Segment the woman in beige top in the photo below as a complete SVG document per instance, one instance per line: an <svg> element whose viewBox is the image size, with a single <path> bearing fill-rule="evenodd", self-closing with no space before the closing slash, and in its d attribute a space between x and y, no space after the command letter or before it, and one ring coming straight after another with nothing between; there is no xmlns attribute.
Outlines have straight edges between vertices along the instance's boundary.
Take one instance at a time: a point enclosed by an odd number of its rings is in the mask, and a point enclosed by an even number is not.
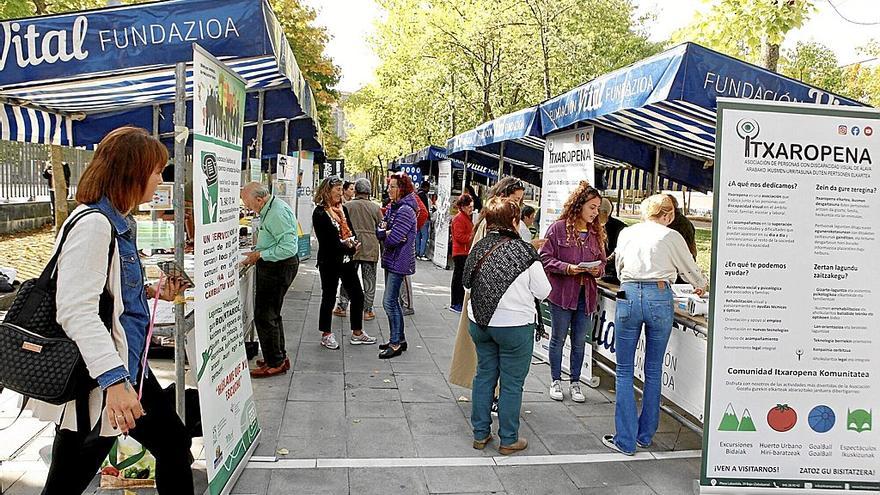
<svg viewBox="0 0 880 495"><path fill-rule="evenodd" d="M694 261L682 236L666 226L674 219L675 209L668 195L657 194L645 199L641 206L643 223L621 230L615 252L615 263L621 283L621 290L617 296L614 336L616 352L616 387L615 434L603 436L603 442L607 447L627 455L633 455L638 447L650 447L659 422L661 382L663 359L672 328L674 311L671 284L679 274L696 288L695 292L702 297L707 285L707 281ZM641 414L637 414L633 385L634 359L643 324L646 338L644 374L645 378Z"/></svg>

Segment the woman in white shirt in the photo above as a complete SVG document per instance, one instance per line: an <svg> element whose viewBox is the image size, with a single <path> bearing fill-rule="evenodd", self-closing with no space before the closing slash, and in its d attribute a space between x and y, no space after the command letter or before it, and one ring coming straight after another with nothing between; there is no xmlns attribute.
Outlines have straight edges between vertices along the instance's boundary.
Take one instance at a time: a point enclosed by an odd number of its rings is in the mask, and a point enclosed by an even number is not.
<svg viewBox="0 0 880 495"><path fill-rule="evenodd" d="M474 434L474 449L483 449L491 440L491 411L495 385L500 380L500 392L498 403L500 453L505 455L526 449L527 441L518 434L523 385L529 369L533 347L534 330L537 316L535 299L545 299L552 289L534 247L520 238L517 231L520 220L520 208L517 202L508 198L492 198L482 211L487 227L487 235L473 246L465 264L463 284L472 294L468 304L469 332L476 348L477 368L473 383L471 420Z"/></svg>
<svg viewBox="0 0 880 495"><path fill-rule="evenodd" d="M614 337L616 352L616 399L615 422L616 434L603 436L603 442L607 447L627 455L633 455L638 447L646 448L651 445L659 421L661 384L663 359L672 328L674 311L671 284L679 275L694 286L698 295L705 293L707 281L694 261L682 236L666 226L674 219L675 207L667 195L658 194L645 199L640 206L644 222L621 231L615 252L616 266L621 283L621 290L617 299ZM637 414L633 385L634 359L643 323L646 335L645 378L641 415Z"/></svg>

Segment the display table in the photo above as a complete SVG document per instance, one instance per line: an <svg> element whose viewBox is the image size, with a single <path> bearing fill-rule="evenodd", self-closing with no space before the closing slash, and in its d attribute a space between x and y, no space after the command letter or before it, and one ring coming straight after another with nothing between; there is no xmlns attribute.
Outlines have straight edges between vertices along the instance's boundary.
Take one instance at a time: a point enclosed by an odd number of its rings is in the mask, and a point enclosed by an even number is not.
<svg viewBox="0 0 880 495"><path fill-rule="evenodd" d="M255 267L251 265L239 267L240 301L242 312L242 329L246 337L245 340L249 342L248 336L253 334L254 322ZM152 341L152 345L167 347L174 347L174 303L159 299ZM155 280L158 274L157 263L173 258L169 255L156 255L144 259L143 263L146 271L148 280ZM192 309L190 290L187 290L186 316L187 320L187 332L192 328ZM193 254L185 254L184 268L192 278L194 261ZM152 305L154 301L151 300L149 308L152 312ZM239 259L245 259L242 254Z"/></svg>

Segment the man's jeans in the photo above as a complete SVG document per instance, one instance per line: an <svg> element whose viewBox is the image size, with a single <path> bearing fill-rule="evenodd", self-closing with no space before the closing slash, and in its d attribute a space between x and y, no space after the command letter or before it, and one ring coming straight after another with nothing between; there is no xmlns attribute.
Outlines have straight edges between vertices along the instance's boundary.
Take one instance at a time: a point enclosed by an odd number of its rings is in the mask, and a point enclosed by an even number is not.
<svg viewBox="0 0 880 495"><path fill-rule="evenodd" d="M375 295L377 262L359 261L355 261L361 272L361 281L365 299L364 306L364 312L373 311ZM337 305L339 308L348 309L350 301L349 297L343 286L340 286L339 295Z"/></svg>
<svg viewBox="0 0 880 495"><path fill-rule="evenodd" d="M636 442L646 445L651 443L659 423L661 387L663 361L673 324L673 297L669 282L629 282L621 285L621 290L625 292L625 299L617 299L615 320L616 374L615 444L624 452L636 452ZM645 358L645 380L641 414L637 415L633 384L634 362L637 344L644 324L646 339Z"/></svg>
<svg viewBox="0 0 880 495"><path fill-rule="evenodd" d="M399 300L399 295L404 278L404 275L386 271L385 290L383 300L383 307L389 319L390 333L389 343L396 345L406 341L404 330L404 320Z"/></svg>
<svg viewBox="0 0 880 495"><path fill-rule="evenodd" d="M517 441L520 422L520 412L522 401L523 385L529 370L534 344L534 324L515 327L488 327L484 330L470 321L469 332L475 344L477 359L476 374L473 381L471 421L475 440L482 440L491 434L491 408L497 383L500 377L500 392L498 400L499 427L498 432L502 445L511 445Z"/></svg>
<svg viewBox="0 0 880 495"><path fill-rule="evenodd" d="M428 221L418 230L417 237L417 256L424 257L426 256L430 232L430 221Z"/></svg>
<svg viewBox="0 0 880 495"><path fill-rule="evenodd" d="M585 294L582 289L576 310L567 310L550 302L550 307L552 319L551 326L552 330L549 347L549 357L552 380L560 380L563 349L570 328L571 338L570 369L570 382L579 382L585 356L585 348L589 324L592 318L585 313L586 303Z"/></svg>
<svg viewBox="0 0 880 495"><path fill-rule="evenodd" d="M277 367L283 364L286 354L285 339L281 314L284 297L297 273L299 264L299 257L295 256L286 260L271 262L263 260L258 260L256 266L256 279L254 313L255 324L264 360L269 367Z"/></svg>

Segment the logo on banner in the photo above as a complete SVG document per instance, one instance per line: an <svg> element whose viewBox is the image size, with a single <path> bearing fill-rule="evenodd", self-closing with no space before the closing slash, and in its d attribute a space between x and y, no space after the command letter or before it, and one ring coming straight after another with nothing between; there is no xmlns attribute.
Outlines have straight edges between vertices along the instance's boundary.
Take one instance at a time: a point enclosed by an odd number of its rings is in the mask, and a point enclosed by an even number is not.
<svg viewBox="0 0 880 495"><path fill-rule="evenodd" d="M756 121L752 119L743 119L738 122L736 127L737 133L742 139L753 138L757 137L760 131L760 127Z"/></svg>
<svg viewBox="0 0 880 495"><path fill-rule="evenodd" d="M847 430L860 433L866 431L872 431L872 410L870 411L863 409L859 409L851 411L848 408L847 413Z"/></svg>
<svg viewBox="0 0 880 495"><path fill-rule="evenodd" d="M817 405L809 412L808 419L808 424L812 430L818 433L824 433L830 431L836 422L836 417L834 412L828 405Z"/></svg>
<svg viewBox="0 0 880 495"><path fill-rule="evenodd" d="M856 126L853 126L851 129L851 134L854 136L858 136L860 133L860 128Z"/></svg>
<svg viewBox="0 0 880 495"><path fill-rule="evenodd" d="M738 417L732 403L728 403L727 407L721 422L718 427L718 431L730 431L751 432L755 432L756 429L750 413L747 408L743 410L742 417Z"/></svg>
<svg viewBox="0 0 880 495"><path fill-rule="evenodd" d="M202 224L207 225L217 222L219 207L219 186L217 164L217 157L215 153L202 151L201 166L205 178L205 182L202 186Z"/></svg>
<svg viewBox="0 0 880 495"><path fill-rule="evenodd" d="M839 125L838 128L838 134L841 135L847 135L848 133L848 127L845 125Z"/></svg>
<svg viewBox="0 0 880 495"><path fill-rule="evenodd" d="M871 136L873 133L873 128L869 126L866 126L864 129L864 135L867 136Z"/></svg>

